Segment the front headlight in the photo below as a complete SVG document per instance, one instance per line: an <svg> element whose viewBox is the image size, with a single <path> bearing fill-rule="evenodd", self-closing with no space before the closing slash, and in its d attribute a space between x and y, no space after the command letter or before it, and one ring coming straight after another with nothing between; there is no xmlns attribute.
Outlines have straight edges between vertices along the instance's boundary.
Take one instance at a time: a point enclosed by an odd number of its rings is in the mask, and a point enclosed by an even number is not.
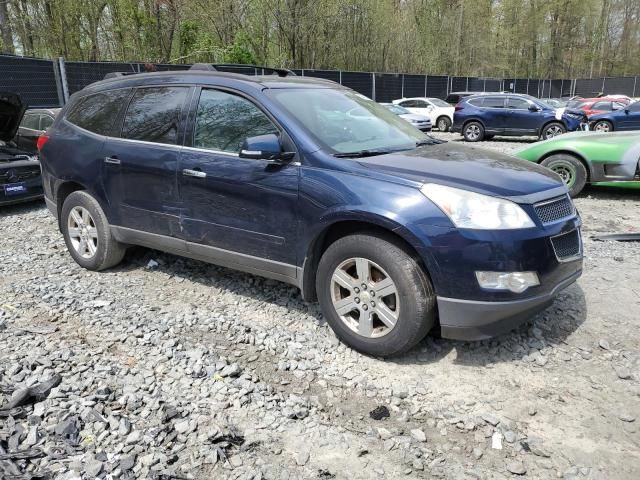
<svg viewBox="0 0 640 480"><path fill-rule="evenodd" d="M534 227L535 225L531 219L523 209L515 203L510 201L437 184L425 184L421 189L422 193L439 207L450 219L456 227L461 228L486 230L519 229Z"/></svg>

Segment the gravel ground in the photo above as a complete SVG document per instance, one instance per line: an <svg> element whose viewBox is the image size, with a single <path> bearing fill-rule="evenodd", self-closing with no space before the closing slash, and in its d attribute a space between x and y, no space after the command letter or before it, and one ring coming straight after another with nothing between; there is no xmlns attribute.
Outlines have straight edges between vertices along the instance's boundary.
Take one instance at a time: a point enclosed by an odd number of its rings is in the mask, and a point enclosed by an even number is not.
<svg viewBox="0 0 640 480"><path fill-rule="evenodd" d="M43 202L1 209L2 248L0 252L0 478L129 478L259 479L402 478L499 479L512 477L618 479L640 478L640 343L638 325L640 305L640 244L592 241L593 233L640 230L640 194L592 188L576 201L584 220L585 272L577 284L564 291L553 306L516 331L487 342L467 343L429 337L401 359L382 360L357 354L338 342L322 318L317 305L304 303L295 289L284 284L142 248L131 248L122 266L102 273L87 272L73 262ZM481 146L510 152L523 141L486 141ZM457 135L435 134L456 141Z"/></svg>

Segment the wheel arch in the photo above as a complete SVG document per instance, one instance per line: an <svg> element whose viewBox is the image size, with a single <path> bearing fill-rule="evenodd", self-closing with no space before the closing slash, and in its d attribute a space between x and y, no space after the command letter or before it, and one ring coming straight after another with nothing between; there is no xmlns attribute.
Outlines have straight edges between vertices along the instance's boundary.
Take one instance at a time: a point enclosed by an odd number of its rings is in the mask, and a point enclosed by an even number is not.
<svg viewBox="0 0 640 480"><path fill-rule="evenodd" d="M554 150L547 153L538 159L537 163L540 164L546 159L554 155L562 154L571 156L575 158L581 162L585 168L587 175L587 183L590 183L593 174L592 169L590 164L583 155L578 152L567 149L560 150Z"/></svg>
<svg viewBox="0 0 640 480"><path fill-rule="evenodd" d="M461 131L462 133L466 127L469 123L474 122L480 123L484 130L486 131L486 126L484 122L484 121L479 118L475 117L471 117L473 118L466 119L462 124Z"/></svg>
<svg viewBox="0 0 640 480"><path fill-rule="evenodd" d="M86 190L86 187L75 181L65 181L57 186L55 194L55 199L56 203L58 223L61 219L62 208L66 199L72 193L76 191Z"/></svg>
<svg viewBox="0 0 640 480"><path fill-rule="evenodd" d="M302 276L301 289L303 297L306 301L313 301L317 299L315 284L315 277L320 259L329 246L339 239L352 234L367 232L377 233L395 243L412 256L421 267L429 279L433 283L429 269L418 251L419 240L412 233L393 221L384 217L376 215L370 215L363 219L337 218L327 224L314 236L307 250L302 269Z"/></svg>

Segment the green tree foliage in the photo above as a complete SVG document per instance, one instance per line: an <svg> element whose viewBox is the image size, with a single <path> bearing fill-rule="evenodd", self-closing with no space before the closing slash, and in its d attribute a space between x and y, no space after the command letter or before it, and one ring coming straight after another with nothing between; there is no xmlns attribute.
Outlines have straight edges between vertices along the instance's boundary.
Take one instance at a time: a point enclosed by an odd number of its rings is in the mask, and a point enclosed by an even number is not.
<svg viewBox="0 0 640 480"><path fill-rule="evenodd" d="M149 62L207 62L262 63L274 66L408 72L458 75L555 78L586 76L634 75L640 72L640 0L420 0L0 0L0 51L46 57L63 56L71 60L137 60Z"/></svg>

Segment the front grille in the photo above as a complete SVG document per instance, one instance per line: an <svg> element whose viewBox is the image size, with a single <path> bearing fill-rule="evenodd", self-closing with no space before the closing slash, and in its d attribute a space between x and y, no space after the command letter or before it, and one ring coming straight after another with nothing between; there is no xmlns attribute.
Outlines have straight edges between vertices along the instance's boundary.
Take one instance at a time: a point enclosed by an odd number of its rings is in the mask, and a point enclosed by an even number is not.
<svg viewBox="0 0 640 480"><path fill-rule="evenodd" d="M0 184L13 183L20 182L32 178L34 178L40 175L40 170L39 166L34 166L32 167L29 166L25 167L17 167L4 170L0 170Z"/></svg>
<svg viewBox="0 0 640 480"><path fill-rule="evenodd" d="M570 197L566 195L564 196L537 204L534 207L536 213L542 224L548 224L575 215L575 209Z"/></svg>
<svg viewBox="0 0 640 480"><path fill-rule="evenodd" d="M566 261L577 257L581 255L581 244L580 233L577 229L570 232L556 236L551 238L552 245L554 249L557 258L561 261Z"/></svg>

